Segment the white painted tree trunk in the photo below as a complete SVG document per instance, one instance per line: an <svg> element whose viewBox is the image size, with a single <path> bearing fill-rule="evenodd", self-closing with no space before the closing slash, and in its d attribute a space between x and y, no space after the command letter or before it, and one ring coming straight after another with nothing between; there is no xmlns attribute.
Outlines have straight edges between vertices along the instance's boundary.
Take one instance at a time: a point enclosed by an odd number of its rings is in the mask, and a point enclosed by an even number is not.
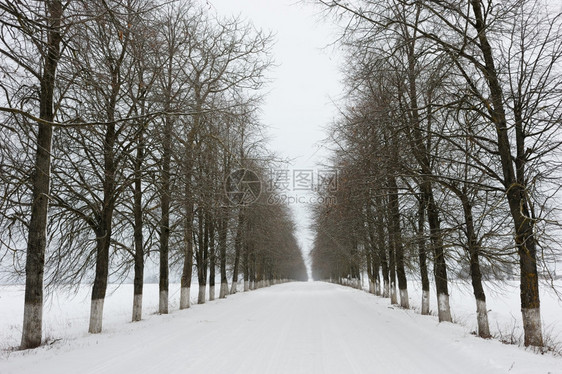
<svg viewBox="0 0 562 374"><path fill-rule="evenodd" d="M430 296L430 292L428 291L423 291L422 294L422 301L421 314L424 315L429 315Z"/></svg>
<svg viewBox="0 0 562 374"><path fill-rule="evenodd" d="M480 337L487 338L491 337L489 327L488 317L487 312L486 301L480 300L476 300L477 306L477 316L478 330L478 334Z"/></svg>
<svg viewBox="0 0 562 374"><path fill-rule="evenodd" d="M231 289L230 294L235 294L237 291L237 282L233 282L231 286Z"/></svg>
<svg viewBox="0 0 562 374"><path fill-rule="evenodd" d="M251 281L250 284L250 290L255 290L256 288L256 286L255 281Z"/></svg>
<svg viewBox="0 0 562 374"><path fill-rule="evenodd" d="M181 287L180 292L180 310L186 309L190 307L190 287Z"/></svg>
<svg viewBox="0 0 562 374"><path fill-rule="evenodd" d="M221 282L219 294L219 298L226 298L226 297L228 294L228 283L226 282L222 283Z"/></svg>
<svg viewBox="0 0 562 374"><path fill-rule="evenodd" d="M380 296L381 296L381 289L380 280L376 279L374 284L375 294L375 295Z"/></svg>
<svg viewBox="0 0 562 374"><path fill-rule="evenodd" d="M43 302L42 302L38 304L30 303L26 303L24 309L24 326L29 326L29 331L33 333L38 332L38 336L22 336L22 347L26 348L30 346L40 346L42 337L41 335L42 327L42 316ZM29 342L33 342L33 344L28 344Z"/></svg>
<svg viewBox="0 0 562 374"><path fill-rule="evenodd" d="M142 294L136 294L138 295L134 295L133 306L132 317L132 322L141 321L142 317Z"/></svg>
<svg viewBox="0 0 562 374"><path fill-rule="evenodd" d="M215 286L210 286L209 295L209 301L213 301L215 298Z"/></svg>
<svg viewBox="0 0 562 374"><path fill-rule="evenodd" d="M102 329L103 313L104 299L91 300L91 308L89 326L89 332L94 334L101 333Z"/></svg>
<svg viewBox="0 0 562 374"><path fill-rule="evenodd" d="M206 300L206 285L199 285L198 300L198 304L204 304Z"/></svg>
<svg viewBox="0 0 562 374"><path fill-rule="evenodd" d="M168 291L161 291L159 295L159 313L162 314L167 314L168 312Z"/></svg>
<svg viewBox="0 0 562 374"><path fill-rule="evenodd" d="M409 309L409 301L408 290L406 289L400 289L400 304L402 308Z"/></svg>
<svg viewBox="0 0 562 374"><path fill-rule="evenodd" d="M452 319L450 309L449 300L449 296L444 294L439 294L438 297L438 312L439 322L452 322Z"/></svg>
<svg viewBox="0 0 562 374"><path fill-rule="evenodd" d="M534 308L522 309L522 313L525 335L526 345L533 345L526 342L543 342L541 326L540 306L539 308Z"/></svg>
<svg viewBox="0 0 562 374"><path fill-rule="evenodd" d="M249 290L249 281L246 281L245 279L244 284L244 290L243 288L244 292L250 291Z"/></svg>
<svg viewBox="0 0 562 374"><path fill-rule="evenodd" d="M383 297L388 298L390 295L390 290L389 285L387 281L384 281L383 290Z"/></svg>
<svg viewBox="0 0 562 374"><path fill-rule="evenodd" d="M391 282L390 287L390 296L391 304L398 304L397 294L397 290L395 282Z"/></svg>

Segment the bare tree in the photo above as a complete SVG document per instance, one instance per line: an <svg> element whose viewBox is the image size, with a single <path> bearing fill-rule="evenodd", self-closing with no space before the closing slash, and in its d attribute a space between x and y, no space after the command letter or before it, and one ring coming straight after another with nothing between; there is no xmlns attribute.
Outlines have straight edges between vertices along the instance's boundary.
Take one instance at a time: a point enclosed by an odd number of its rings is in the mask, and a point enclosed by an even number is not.
<svg viewBox="0 0 562 374"><path fill-rule="evenodd" d="M554 73L560 67L561 35L560 15L548 16L553 11L542 1L483 2L476 0L465 3L435 1L411 3L397 0L390 2L360 2L362 6L336 1L319 1L330 9L340 10L351 19L345 35L354 35L357 39L384 41L384 35L399 34L403 43L399 45L406 54L405 64L396 66L394 70L403 68L408 73L404 93L408 106L411 133L417 160L422 167L422 184L433 248L442 248L437 202L430 189L436 179L423 144L418 142L424 137L419 123L430 121L433 111L452 109L480 117L475 126L459 126L454 133L440 137L457 147L456 137L468 137L470 144L481 148L493 163L488 165L480 160L481 152L467 152L471 163L475 164L496 182L501 184L514 227L515 241L519 256L521 279L521 302L525 334L525 345L542 345L538 283L538 249L537 224L541 219L534 204L537 199L545 206L547 195L537 187L537 178L543 181L543 188L551 188L548 179L558 167L549 154L559 149L559 142L552 141L560 116L559 92L560 78ZM449 93L449 102L432 99L423 107L414 101L419 97L416 81L419 76L421 62L417 47L421 42L425 46L419 50L448 62L446 66L435 66L441 73L446 72L448 84L457 88L457 94ZM440 249L435 258L438 293L446 295L444 262ZM464 205L466 227L470 227L469 203ZM373 27L382 32L383 38L368 37ZM421 118L422 109L429 114ZM478 271L472 269L477 279ZM471 264L476 265L474 256Z"/></svg>
<svg viewBox="0 0 562 374"><path fill-rule="evenodd" d="M40 345L42 337L43 281L47 237L48 211L50 186L51 151L55 110L54 104L55 100L56 73L61 56L62 45L68 25L69 16L64 14L69 5L62 1L43 1L39 2L18 1L0 3L0 24L2 28L0 53L3 57L2 66L4 73L18 75L18 70L25 71L24 75L33 80L39 91L35 103L39 106L39 111L24 102L15 112L37 120L35 161L33 168L31 212L28 228L26 259L26 284L24 317L21 348L32 348ZM2 84L8 107L1 108L2 111L12 112L21 104L9 100L9 88Z"/></svg>

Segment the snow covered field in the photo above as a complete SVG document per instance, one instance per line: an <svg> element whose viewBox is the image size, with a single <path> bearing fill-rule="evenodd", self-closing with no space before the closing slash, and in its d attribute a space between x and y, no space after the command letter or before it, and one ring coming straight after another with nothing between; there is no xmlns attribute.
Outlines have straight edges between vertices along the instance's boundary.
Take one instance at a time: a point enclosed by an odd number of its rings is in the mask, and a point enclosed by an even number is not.
<svg viewBox="0 0 562 374"><path fill-rule="evenodd" d="M519 282L515 281L508 281L503 284L492 284L484 281L487 303L490 331L495 336L501 336L512 335L519 340L523 340L522 318L520 310ZM476 331L476 306L470 283L450 281L449 288L451 309L454 322L465 326L467 332ZM561 343L562 348L562 301L553 289L541 283L541 316L543 324L544 335ZM420 283L408 282L410 308L421 309L422 292ZM433 288L430 301L431 313L436 312L435 290ZM562 291L562 281L558 280L555 285L558 292Z"/></svg>
<svg viewBox="0 0 562 374"><path fill-rule="evenodd" d="M63 290L53 292L47 297L44 314L44 339L49 341L61 339L68 339L87 335L90 307L91 286L82 286L76 294ZM0 286L0 350L20 345L24 300L24 286ZM108 285L108 294L105 301L103 327L104 332L111 332L119 329L131 321L133 296L133 284L122 284L122 285ZM158 284L145 284L143 300L143 319L151 318L158 310ZM170 311L179 311L180 283L169 285L169 305ZM198 284L193 282L191 296L192 304L197 302ZM218 295L218 286L216 294Z"/></svg>
<svg viewBox="0 0 562 374"><path fill-rule="evenodd" d="M522 348L472 336L469 327L437 322L436 317L421 316L414 312L391 307L388 301L354 289L321 282L283 284L247 293L240 293L183 311L178 311L179 285L171 288L171 315L157 316L157 285L147 285L145 295L144 322L130 323L132 286L124 285L116 289L106 302L104 332L100 335L88 335L89 289L81 290L78 296L70 299L61 295L52 298L47 308L45 324L46 336L55 343L25 352L3 351L0 360L0 373L199 373L530 373L562 373L562 358L528 352ZM18 344L21 321L22 287L3 286L0 295L0 328L3 348ZM470 317L473 309L469 291L464 295L454 288L451 303L457 320ZM512 307L510 297L495 298L489 295L491 327L498 316L509 323L512 315L502 313ZM544 321L560 328L562 307L553 300L551 306L543 297ZM418 296L411 286L411 300L414 305ZM513 318L517 317L517 303L515 303Z"/></svg>

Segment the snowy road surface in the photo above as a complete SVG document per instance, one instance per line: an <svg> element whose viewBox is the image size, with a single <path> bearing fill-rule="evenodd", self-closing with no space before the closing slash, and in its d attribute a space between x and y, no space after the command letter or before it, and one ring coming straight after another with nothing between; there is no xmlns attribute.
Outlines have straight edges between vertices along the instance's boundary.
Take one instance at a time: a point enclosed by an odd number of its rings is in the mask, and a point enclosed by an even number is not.
<svg viewBox="0 0 562 374"><path fill-rule="evenodd" d="M26 352L17 352L0 358L0 373L83 374L223 373L228 374L269 373L429 373L433 374L448 373L562 373L562 359L534 354L517 347L479 339L467 333L463 327L447 323L439 324L435 317L422 316L389 306L387 301L357 290L320 282L283 284L247 293L242 293L165 316L152 315L140 323L130 323L124 328L107 331L100 335L88 335Z"/></svg>

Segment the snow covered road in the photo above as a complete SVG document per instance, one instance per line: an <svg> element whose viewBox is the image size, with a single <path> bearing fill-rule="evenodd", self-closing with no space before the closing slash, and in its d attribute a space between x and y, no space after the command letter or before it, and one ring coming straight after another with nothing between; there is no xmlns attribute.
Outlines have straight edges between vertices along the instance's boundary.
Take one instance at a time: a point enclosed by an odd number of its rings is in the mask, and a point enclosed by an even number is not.
<svg viewBox="0 0 562 374"><path fill-rule="evenodd" d="M131 373L139 374L172 373L308 373L479 373L562 373L562 359L533 354L515 346L507 346L495 341L485 341L468 334L463 327L451 324L439 324L436 319L391 307L387 301L357 290L326 283L311 282L285 284L239 294L164 316L151 315L140 323L130 323L124 328L107 331L100 335L88 335L26 352L17 352L0 359L0 373L82 374Z"/></svg>

